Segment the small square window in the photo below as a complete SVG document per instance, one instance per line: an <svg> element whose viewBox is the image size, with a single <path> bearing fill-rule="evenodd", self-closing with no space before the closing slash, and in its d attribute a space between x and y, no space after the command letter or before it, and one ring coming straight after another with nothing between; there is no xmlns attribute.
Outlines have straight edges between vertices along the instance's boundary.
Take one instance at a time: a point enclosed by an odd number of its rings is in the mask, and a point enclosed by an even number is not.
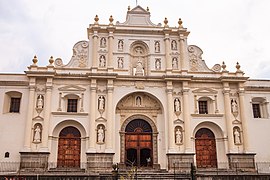
<svg viewBox="0 0 270 180"><path fill-rule="evenodd" d="M78 100L76 99L68 99L67 110L67 112L77 112L77 104Z"/></svg>
<svg viewBox="0 0 270 180"><path fill-rule="evenodd" d="M200 101L198 102L199 106L199 114L208 114L208 110L207 101Z"/></svg>
<svg viewBox="0 0 270 180"><path fill-rule="evenodd" d="M14 112L18 113L20 108L20 104L21 98L14 98L12 97L10 101L10 108L9 112L12 112L10 113Z"/></svg>

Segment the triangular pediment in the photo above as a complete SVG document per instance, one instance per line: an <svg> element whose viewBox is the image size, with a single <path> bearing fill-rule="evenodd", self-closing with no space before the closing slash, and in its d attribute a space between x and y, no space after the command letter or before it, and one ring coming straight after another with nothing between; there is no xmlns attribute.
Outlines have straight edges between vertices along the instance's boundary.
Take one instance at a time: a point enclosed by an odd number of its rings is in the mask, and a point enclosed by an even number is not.
<svg viewBox="0 0 270 180"><path fill-rule="evenodd" d="M137 6L127 13L132 13L136 14L140 13L138 14L150 14L150 13L140 6L139 5Z"/></svg>
<svg viewBox="0 0 270 180"><path fill-rule="evenodd" d="M68 86L61 87L57 90L61 91L85 91L86 89L76 85L66 85Z"/></svg>
<svg viewBox="0 0 270 180"><path fill-rule="evenodd" d="M217 94L218 92L217 91L210 88L199 88L197 89L192 91L193 93L197 93L210 94Z"/></svg>

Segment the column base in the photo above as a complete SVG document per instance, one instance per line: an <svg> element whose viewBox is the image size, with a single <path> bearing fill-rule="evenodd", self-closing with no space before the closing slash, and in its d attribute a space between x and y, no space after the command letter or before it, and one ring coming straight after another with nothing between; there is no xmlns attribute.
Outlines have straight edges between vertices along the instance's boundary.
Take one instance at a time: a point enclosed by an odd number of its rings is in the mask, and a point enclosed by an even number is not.
<svg viewBox="0 0 270 180"><path fill-rule="evenodd" d="M23 171L46 171L48 167L48 158L50 153L48 152L20 152L20 170Z"/></svg>
<svg viewBox="0 0 270 180"><path fill-rule="evenodd" d="M228 160L230 169L237 169L245 171L254 171L255 169L255 157L256 153L228 153L227 156L228 156Z"/></svg>
<svg viewBox="0 0 270 180"><path fill-rule="evenodd" d="M168 169L169 171L173 171L180 172L178 171L185 172L189 172L191 167L192 162L194 165L194 153L169 153L167 154L168 162Z"/></svg>
<svg viewBox="0 0 270 180"><path fill-rule="evenodd" d="M111 172L112 170L113 159L114 153L86 153L87 159L87 166L86 168L87 172Z"/></svg>

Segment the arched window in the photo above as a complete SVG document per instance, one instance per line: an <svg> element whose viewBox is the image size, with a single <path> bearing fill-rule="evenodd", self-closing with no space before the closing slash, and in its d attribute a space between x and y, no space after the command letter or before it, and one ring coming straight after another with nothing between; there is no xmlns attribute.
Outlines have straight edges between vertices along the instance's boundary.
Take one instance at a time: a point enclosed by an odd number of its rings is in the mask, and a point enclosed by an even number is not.
<svg viewBox="0 0 270 180"><path fill-rule="evenodd" d="M267 118L269 117L267 107L267 103L266 98L260 97L254 97L254 99L253 97L251 101L252 107L253 117L256 118Z"/></svg>
<svg viewBox="0 0 270 180"><path fill-rule="evenodd" d="M5 152L5 154L4 158L9 158L10 154L9 152Z"/></svg>
<svg viewBox="0 0 270 180"><path fill-rule="evenodd" d="M9 91L11 92L7 92L5 93L4 102L4 113L19 113L20 111L21 97L22 99L22 93L15 91Z"/></svg>

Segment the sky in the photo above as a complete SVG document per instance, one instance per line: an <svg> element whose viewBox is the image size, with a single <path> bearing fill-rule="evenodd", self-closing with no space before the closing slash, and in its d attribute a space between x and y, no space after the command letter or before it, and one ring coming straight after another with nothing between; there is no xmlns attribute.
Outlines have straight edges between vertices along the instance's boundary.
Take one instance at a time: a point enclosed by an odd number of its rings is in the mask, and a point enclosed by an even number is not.
<svg viewBox="0 0 270 180"><path fill-rule="evenodd" d="M245 75L253 79L270 79L270 10L270 0L161 0L137 0L138 5L146 9L148 6L151 14L151 20L154 24L163 23L165 16L169 21L168 25L172 27L178 26L178 19L181 18L184 26L190 33L188 40L188 45L198 45L204 52L202 57L210 69L216 64L221 64L223 60L227 66L227 70L234 72L236 71L235 65L237 61L241 66L241 70L245 72ZM110 15L114 17L114 23L117 21L121 22L125 21L128 5L133 9L136 5L136 0L100 0L96 1L90 0L38 0L0 0L0 73L23 73L32 62L34 55L38 55L38 66L46 66L50 56L62 58L64 65L68 63L72 55L72 49L75 43L81 40L87 40L87 27L94 22L95 15L99 15L99 24L108 24Z"/></svg>

